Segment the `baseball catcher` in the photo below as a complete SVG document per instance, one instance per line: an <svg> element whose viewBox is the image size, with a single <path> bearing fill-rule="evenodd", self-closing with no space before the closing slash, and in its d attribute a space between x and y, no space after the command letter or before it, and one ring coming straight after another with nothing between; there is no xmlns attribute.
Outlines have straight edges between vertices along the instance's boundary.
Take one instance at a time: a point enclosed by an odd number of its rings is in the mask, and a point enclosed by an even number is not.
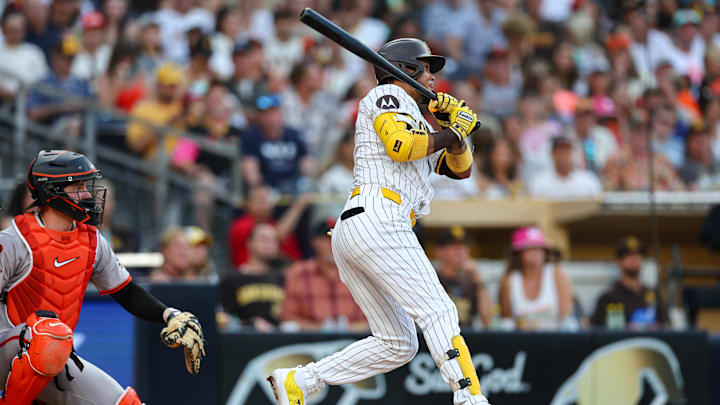
<svg viewBox="0 0 720 405"><path fill-rule="evenodd" d="M167 307L134 282L128 272L118 261L109 244L94 226L102 222L106 189L94 183L102 175L85 156L71 151L55 150L40 152L30 165L27 175L27 183L37 211L16 216L10 227L0 232L0 315L0 384L4 385L0 404L30 405L36 398L48 404L140 405L141 401L131 386L124 389L110 376L73 352L73 332L77 323L88 283L92 282L102 294L109 295L130 313L144 320L167 323L161 334L162 342L172 348L183 348L187 370L196 375L205 354L202 328L197 318L190 313Z"/></svg>

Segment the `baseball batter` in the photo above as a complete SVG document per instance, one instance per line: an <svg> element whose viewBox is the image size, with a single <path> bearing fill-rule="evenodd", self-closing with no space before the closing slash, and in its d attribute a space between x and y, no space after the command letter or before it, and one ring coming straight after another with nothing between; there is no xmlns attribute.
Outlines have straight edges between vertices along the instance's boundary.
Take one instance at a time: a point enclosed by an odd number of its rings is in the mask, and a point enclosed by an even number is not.
<svg viewBox="0 0 720 405"><path fill-rule="evenodd" d="M353 383L397 368L409 362L419 349L414 321L420 326L429 349L443 377L452 388L454 405L489 404L482 393L469 351L459 329L457 310L439 282L437 275L412 230L416 218L428 213L433 193L428 177L434 172L456 179L469 177L473 157L464 139L478 124L475 113L451 96L441 93L429 105L443 128L435 133L423 117L419 105L429 101L412 88L377 67L375 71L379 85L361 100L356 124L354 184L340 218L332 232L332 247L341 278L368 319L373 334L328 357L301 367L274 370L269 379L279 405L304 405L308 396L330 385ZM389 42L380 49L380 54L429 89L434 87L434 75L446 63L442 56L432 55L426 43L417 39L404 38Z"/></svg>
<svg viewBox="0 0 720 405"><path fill-rule="evenodd" d="M36 398L50 405L141 405L140 399L131 387L124 389L111 377L92 364L75 354L73 347L73 332L78 320L85 292L89 282L93 282L101 294L108 294L133 315L146 320L168 323L161 333L162 342L171 347L184 347L187 371L197 374L204 354L203 332L198 320L192 314L167 307L134 282L128 272L118 261L108 243L94 226L102 221L105 189L94 184L101 174L84 155L67 151L41 151L28 169L27 185L39 211L16 216L10 227L0 232L0 384L3 390L0 404L30 405Z"/></svg>

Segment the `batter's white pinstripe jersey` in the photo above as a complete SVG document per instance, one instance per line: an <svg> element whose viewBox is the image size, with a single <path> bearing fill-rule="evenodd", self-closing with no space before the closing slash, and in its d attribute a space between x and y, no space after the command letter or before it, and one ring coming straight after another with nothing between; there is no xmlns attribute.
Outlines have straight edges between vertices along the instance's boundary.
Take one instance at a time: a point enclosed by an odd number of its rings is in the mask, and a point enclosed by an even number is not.
<svg viewBox="0 0 720 405"><path fill-rule="evenodd" d="M360 102L356 126L354 160L354 181L353 188L367 184L373 184L388 188L400 194L404 201L408 202L418 217L429 213L429 204L432 199L434 192L429 180L442 153L439 151L422 159L408 162L396 162L388 156L384 145L374 129L374 121L381 113L394 112L402 114L398 119L402 119L412 128L425 130L432 132L432 128L423 117L417 104L401 87L391 84L374 87Z"/></svg>

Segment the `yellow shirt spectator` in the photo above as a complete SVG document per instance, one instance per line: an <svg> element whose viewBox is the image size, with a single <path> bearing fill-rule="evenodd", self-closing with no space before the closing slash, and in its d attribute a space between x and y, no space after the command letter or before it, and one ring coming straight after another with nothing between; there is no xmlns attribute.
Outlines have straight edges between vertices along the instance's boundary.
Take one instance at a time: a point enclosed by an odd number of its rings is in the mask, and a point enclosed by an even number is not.
<svg viewBox="0 0 720 405"><path fill-rule="evenodd" d="M156 72L157 89L155 98L151 100L144 100L138 103L131 111L131 120L127 127L126 140L129 147L144 158L150 158L156 154L160 133L144 123L149 123L160 126L167 126L179 129L184 129L183 108L178 96L180 86L185 78L181 69L172 63L165 63L158 68ZM164 145L167 155L172 154L177 144L179 134L176 130L167 134ZM135 122L133 118L141 119Z"/></svg>

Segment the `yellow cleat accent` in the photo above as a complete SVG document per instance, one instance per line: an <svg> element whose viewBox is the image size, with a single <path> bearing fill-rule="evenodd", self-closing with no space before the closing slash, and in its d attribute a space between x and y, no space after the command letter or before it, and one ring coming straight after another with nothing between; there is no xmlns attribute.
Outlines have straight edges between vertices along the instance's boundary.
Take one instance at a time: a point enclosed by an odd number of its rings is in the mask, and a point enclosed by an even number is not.
<svg viewBox="0 0 720 405"><path fill-rule="evenodd" d="M293 405L304 405L304 398L303 393L301 389L295 381L296 370L292 370L287 376L284 383L285 389L287 393L289 403Z"/></svg>

